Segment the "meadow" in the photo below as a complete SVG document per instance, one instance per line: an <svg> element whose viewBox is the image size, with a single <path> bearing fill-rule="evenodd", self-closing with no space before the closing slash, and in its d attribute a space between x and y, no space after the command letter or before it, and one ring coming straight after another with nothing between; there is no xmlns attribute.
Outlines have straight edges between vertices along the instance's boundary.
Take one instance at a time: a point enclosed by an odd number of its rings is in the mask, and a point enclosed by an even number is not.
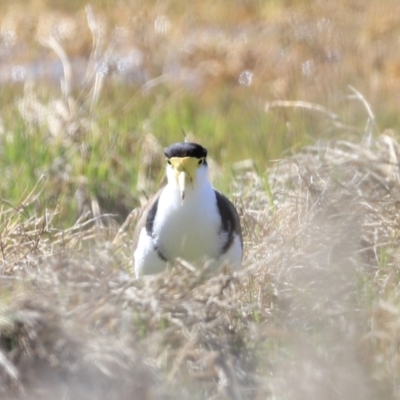
<svg viewBox="0 0 400 400"><path fill-rule="evenodd" d="M354 0L323 1L197 0L187 4L181 1L96 0L86 5L79 1L3 0L0 5L0 259L0 397L6 399L266 399L271 400L354 399L398 399L400 394L399 159L400 58L398 54L400 3L393 0L382 2ZM206 271L178 261L171 271L139 280L134 277L131 240L140 207L163 182L164 166L163 147L186 137L208 148L211 182L233 200L241 215L246 253L241 270Z"/></svg>

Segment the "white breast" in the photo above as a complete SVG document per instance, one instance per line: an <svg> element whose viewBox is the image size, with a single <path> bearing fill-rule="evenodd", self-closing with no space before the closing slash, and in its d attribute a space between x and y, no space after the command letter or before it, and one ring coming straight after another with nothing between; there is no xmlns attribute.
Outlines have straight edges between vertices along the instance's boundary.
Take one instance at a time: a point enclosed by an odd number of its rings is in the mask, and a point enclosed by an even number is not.
<svg viewBox="0 0 400 400"><path fill-rule="evenodd" d="M141 230L137 247L134 253L136 276L161 272L167 268L167 263L165 259L172 261L177 258L182 258L197 266L203 266L206 261L210 268L217 268L226 263L235 268L240 266L242 255L242 246L240 236L234 233L232 244L226 252L220 255L227 239L227 232L221 232L222 225L215 192L207 178L207 165L198 168L195 185L187 184L183 203L172 169L167 167L168 183L161 193L157 203L157 210L152 226L152 235L148 233L145 226Z"/></svg>
<svg viewBox="0 0 400 400"><path fill-rule="evenodd" d="M171 185L167 185L161 194L158 204L157 214L154 222L153 229L156 244L167 259L171 260L179 257L194 263L219 256L223 244L220 235L221 220L216 203L216 198L214 190L208 181L204 181L202 185L196 185L196 189L188 188L183 203L180 197L179 190L175 187Z"/></svg>

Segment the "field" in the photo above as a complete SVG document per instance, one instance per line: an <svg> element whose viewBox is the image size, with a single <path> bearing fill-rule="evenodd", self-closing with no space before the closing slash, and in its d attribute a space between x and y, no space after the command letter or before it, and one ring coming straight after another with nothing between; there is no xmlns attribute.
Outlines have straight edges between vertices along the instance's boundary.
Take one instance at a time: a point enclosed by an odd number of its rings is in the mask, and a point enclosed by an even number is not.
<svg viewBox="0 0 400 400"><path fill-rule="evenodd" d="M400 74L399 38L400 2L393 0L382 2L354 0L323 1L195 0L189 4L181 1L96 0L86 6L79 1L3 0L0 5L0 183L0 399L39 399L204 399L333 400L398 399L400 395L400 201L399 138ZM239 211L244 231L245 255L241 270L212 272L178 261L171 271L139 280L134 277L131 240L140 207L163 182L164 167L163 148L186 137L209 148L211 181L232 199Z"/></svg>

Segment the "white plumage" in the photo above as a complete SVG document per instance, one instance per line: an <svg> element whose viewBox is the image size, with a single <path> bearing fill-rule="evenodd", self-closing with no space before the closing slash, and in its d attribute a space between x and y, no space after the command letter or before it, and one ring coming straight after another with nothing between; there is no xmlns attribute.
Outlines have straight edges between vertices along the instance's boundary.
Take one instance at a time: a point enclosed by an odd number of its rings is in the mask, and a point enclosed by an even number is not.
<svg viewBox="0 0 400 400"><path fill-rule="evenodd" d="M168 183L162 190L142 219L142 226L137 227L138 238L134 256L136 276L161 272L167 268L168 262L179 257L195 265L200 266L206 262L211 263L211 268L217 268L226 262L234 268L240 266L242 255L242 244L239 219L233 205L213 188L208 179L208 166L202 158L194 157L195 163L191 162L192 166L187 163L186 171L177 170L176 164L168 164L166 170ZM185 149L187 145L195 145L184 143L180 145ZM228 216L229 221L222 222L224 217ZM182 178L187 180L182 184Z"/></svg>

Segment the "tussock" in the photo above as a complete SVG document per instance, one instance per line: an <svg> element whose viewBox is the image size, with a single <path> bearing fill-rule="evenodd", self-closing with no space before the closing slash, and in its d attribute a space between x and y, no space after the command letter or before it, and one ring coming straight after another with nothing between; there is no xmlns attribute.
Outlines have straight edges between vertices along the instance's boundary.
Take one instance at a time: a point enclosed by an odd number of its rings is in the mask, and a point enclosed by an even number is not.
<svg viewBox="0 0 400 400"><path fill-rule="evenodd" d="M0 212L0 398L8 400L38 399L250 399L319 400L398 399L400 394L399 179L399 144L389 130L377 136L373 108L382 119L398 118L398 56L396 52L399 2L360 4L359 0L331 4L239 2L228 15L224 2L193 2L194 11L183 16L180 2L148 4L122 2L107 8L104 2L77 12L53 11L45 4L3 6L0 80L5 84L0 123L3 197ZM210 139L210 152L229 165L228 155L254 157L233 165L234 200L240 212L244 229L245 257L241 270L211 272L178 262L171 271L141 280L134 279L130 242L137 212L130 209L156 188L162 164L159 157L161 147L153 133L168 141L176 140L183 123ZM320 137L347 138L310 146L260 172L256 163L308 139L310 128ZM342 88L350 81L375 102L371 107L357 90L350 88L349 102L344 102ZM363 130L352 126L366 110L368 139L359 144ZM48 81L61 79L61 94L55 94ZM215 162L216 180L225 172ZM266 100L268 114L261 111ZM23 82L24 94L17 88Z"/></svg>
<svg viewBox="0 0 400 400"><path fill-rule="evenodd" d="M129 239L134 222L133 214L121 230L96 224L79 223L71 229L61 232L52 227L49 215L24 220L22 210L3 206L1 247L2 271L0 278L2 305L0 316L0 373L2 398L19 399L72 398L76 399L181 398L358 399L377 398L383 394L394 399L398 390L398 299L397 266L399 147L393 137L384 133L369 147L344 141L338 141L307 148L277 164L264 175L257 174L250 161L236 165L235 195L245 230L246 255L243 268L234 272L224 269L215 273L178 262L172 271L138 281L132 277Z"/></svg>

